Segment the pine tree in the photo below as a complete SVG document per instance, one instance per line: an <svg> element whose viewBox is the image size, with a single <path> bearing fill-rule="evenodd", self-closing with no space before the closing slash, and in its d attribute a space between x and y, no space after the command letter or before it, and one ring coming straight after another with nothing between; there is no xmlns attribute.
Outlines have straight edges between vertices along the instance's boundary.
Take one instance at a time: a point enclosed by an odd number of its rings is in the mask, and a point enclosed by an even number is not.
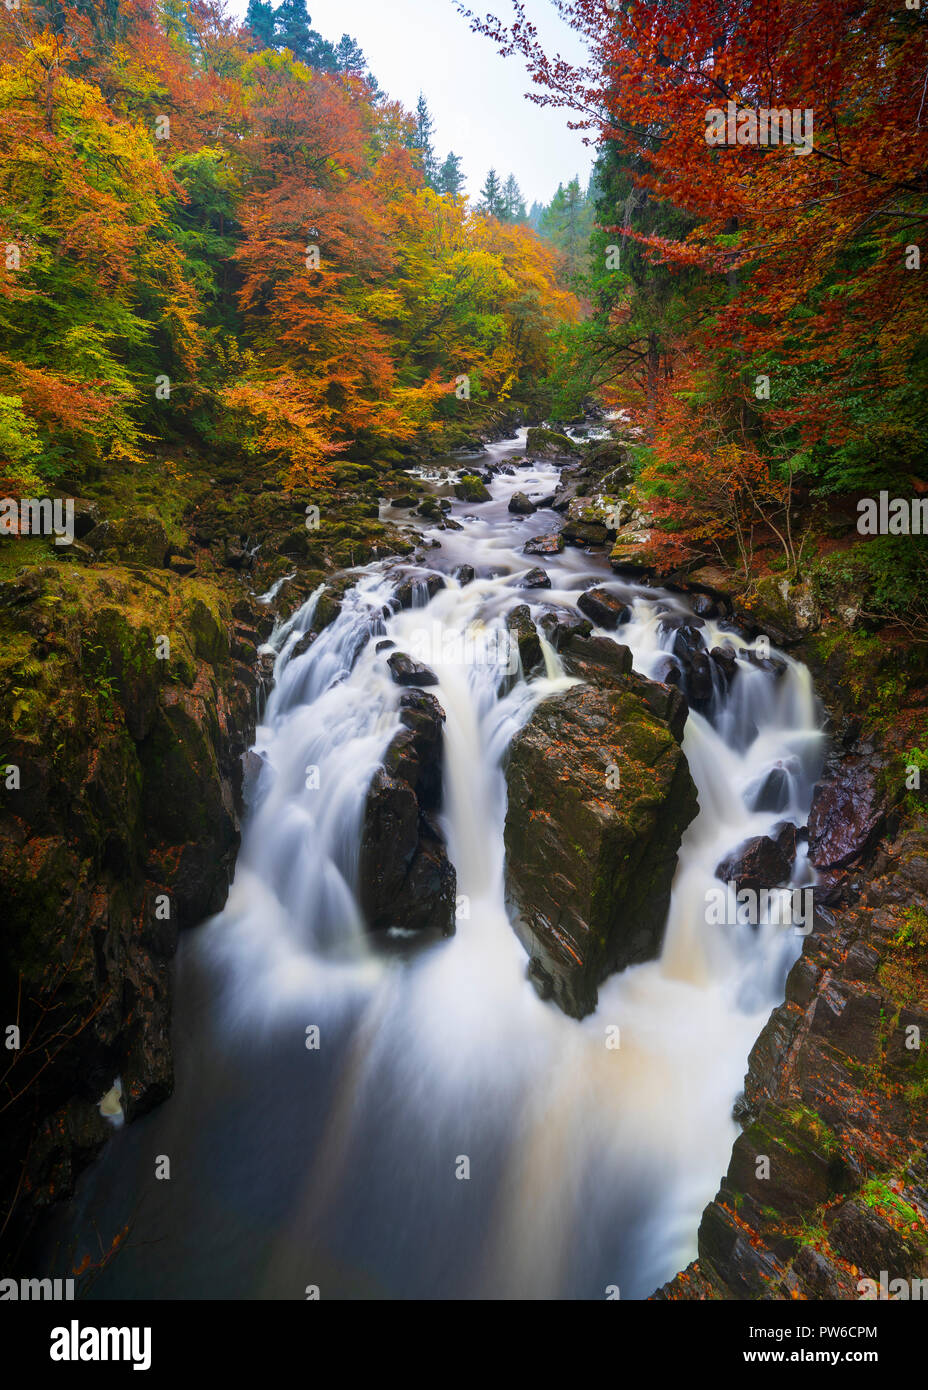
<svg viewBox="0 0 928 1390"><path fill-rule="evenodd" d="M279 48L288 48L298 60L307 61L312 44L310 20L306 10L306 0L282 0L275 13L275 46Z"/></svg>
<svg viewBox="0 0 928 1390"><path fill-rule="evenodd" d="M506 221L525 221L527 216L523 198L517 182L513 174L510 174L503 187L501 196L504 209L503 216Z"/></svg>
<svg viewBox="0 0 928 1390"><path fill-rule="evenodd" d="M464 176L461 170L461 157L450 151L438 172L437 191L457 197L460 193L464 184Z"/></svg>
<svg viewBox="0 0 928 1390"><path fill-rule="evenodd" d="M539 233L557 246L564 254L569 275L576 275L585 269L588 256L588 245L593 223L593 204L587 200L576 177L566 186L560 184L552 201L542 214L539 224Z"/></svg>
<svg viewBox="0 0 928 1390"><path fill-rule="evenodd" d="M273 46L279 50L288 48L296 59L318 70L335 72L339 70L335 47L310 27L311 21L306 8L306 0L282 0L274 14L274 33Z"/></svg>
<svg viewBox="0 0 928 1390"><path fill-rule="evenodd" d="M416 111L416 130L413 142L414 146L420 153L425 181L428 187L436 189L438 180L438 169L432 141L433 121L424 95L420 91Z"/></svg>
<svg viewBox="0 0 928 1390"><path fill-rule="evenodd" d="M245 23L252 34L257 47L272 47L275 43L275 17L273 8L270 0L249 0L248 7L245 18Z"/></svg>
<svg viewBox="0 0 928 1390"><path fill-rule="evenodd" d="M484 186L480 194L479 209L492 216L502 219L505 212L505 206L502 191L496 171L492 167L488 172Z"/></svg>
<svg viewBox="0 0 928 1390"><path fill-rule="evenodd" d="M340 71L351 76L363 77L366 66L366 60L362 49L355 39L344 33L335 48L336 60Z"/></svg>

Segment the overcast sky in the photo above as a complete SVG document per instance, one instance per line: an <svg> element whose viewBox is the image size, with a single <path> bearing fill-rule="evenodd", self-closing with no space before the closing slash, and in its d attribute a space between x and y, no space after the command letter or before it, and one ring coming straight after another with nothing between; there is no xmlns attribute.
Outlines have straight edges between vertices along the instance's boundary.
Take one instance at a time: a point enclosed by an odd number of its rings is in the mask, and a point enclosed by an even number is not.
<svg viewBox="0 0 928 1390"><path fill-rule="evenodd" d="M523 97L531 84L520 58L500 59L492 42L474 34L451 0L306 0L313 28L334 43L347 31L363 48L370 68L384 90L413 110L420 90L424 92L434 119L436 153L441 161L450 149L461 155L469 194L476 196L491 165L502 175L514 172L527 204L550 201L559 184L578 174L585 186L594 152L583 144L582 133L567 130L568 112L543 109ZM586 52L578 37L561 21L548 0L527 0L526 10L549 49L577 62ZM491 11L505 17L512 11L508 0L470 0L476 14ZM248 0L229 0L229 11L243 18Z"/></svg>

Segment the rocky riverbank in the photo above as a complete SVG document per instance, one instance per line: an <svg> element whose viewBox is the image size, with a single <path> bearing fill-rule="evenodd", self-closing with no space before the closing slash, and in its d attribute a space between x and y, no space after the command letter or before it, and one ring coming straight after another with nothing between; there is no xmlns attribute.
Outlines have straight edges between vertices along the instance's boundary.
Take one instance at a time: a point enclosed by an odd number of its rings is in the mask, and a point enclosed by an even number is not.
<svg viewBox="0 0 928 1390"><path fill-rule="evenodd" d="M60 548L30 537L0 541L0 706L4 731L0 854L6 903L1 988L7 1043L2 1095L5 1140L0 1177L2 1244L11 1265L40 1212L71 1194L77 1176L105 1142L111 1126L144 1113L172 1092L170 964L179 932L223 908L238 846L244 752L249 748L274 661L261 649L277 617L285 617L332 571L382 555L409 552L414 540L377 520L381 493L410 483L393 463L345 465L325 491L282 492L271 478L226 476L214 461L188 457L182 466L163 464L161 505L129 488L77 500L75 543Z"/></svg>

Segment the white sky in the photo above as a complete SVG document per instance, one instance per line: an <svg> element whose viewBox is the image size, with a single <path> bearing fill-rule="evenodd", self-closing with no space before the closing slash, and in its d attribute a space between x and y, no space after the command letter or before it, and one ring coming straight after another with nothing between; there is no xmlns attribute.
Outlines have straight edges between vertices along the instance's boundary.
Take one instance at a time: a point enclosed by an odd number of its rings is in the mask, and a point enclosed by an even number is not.
<svg viewBox="0 0 928 1390"><path fill-rule="evenodd" d="M473 33L451 0L306 0L313 28L332 43L348 32L363 48L369 67L386 93L414 110L419 91L424 91L434 122L434 143L439 161L452 149L462 157L468 192L476 197L490 165L503 177L514 172L527 204L550 201L560 182L568 182L576 173L585 187L595 153L583 143L582 133L567 129L568 111L543 109L523 97L532 86L520 58L501 59L491 41ZM526 0L526 10L550 52L559 52L570 61L582 61L586 53L581 39L560 20L549 0ZM477 15L491 11L507 19L511 10L508 0L468 0ZM243 18L248 0L227 0L229 12Z"/></svg>

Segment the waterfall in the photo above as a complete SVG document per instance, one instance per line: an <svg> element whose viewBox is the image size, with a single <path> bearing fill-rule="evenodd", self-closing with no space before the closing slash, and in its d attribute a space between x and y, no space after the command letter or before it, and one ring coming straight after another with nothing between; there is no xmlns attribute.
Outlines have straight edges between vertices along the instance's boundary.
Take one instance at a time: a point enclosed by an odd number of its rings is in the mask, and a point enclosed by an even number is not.
<svg viewBox="0 0 928 1390"><path fill-rule="evenodd" d="M359 569L336 620L305 648L317 594L272 635L276 676L250 760L243 842L225 911L182 939L177 964L175 1095L155 1113L120 1131L87 1175L55 1239L76 1258L129 1220L133 1237L94 1285L94 1296L302 1298L311 1284L326 1298L603 1298L616 1285L624 1298L642 1298L693 1258L700 1213L716 1192L738 1130L732 1115L751 1047L782 991L802 938L778 923L706 927L705 899L724 854L785 820L804 825L822 757L821 723L808 671L786 655L770 671L742 637L710 619L700 629L705 647L728 644L740 669L730 691L717 684L706 707L688 717L683 741L701 808L682 840L662 957L607 979L596 1012L578 1023L536 996L506 910L503 839L506 747L539 701L572 683L546 642L544 676L511 680L486 654L506 647L505 613L516 603L573 613L582 590L602 584L631 605L632 620L611 636L631 648L636 671L652 677L665 671L675 634L667 619L692 617L687 598L612 577L604 559L573 548L541 560L523 554L525 540L560 525L554 512L512 516L506 506L516 488L542 499L558 484L558 469L540 462L493 478L490 503L452 505L460 530L434 530L441 547L427 552L447 581L433 597L419 584L414 608L395 611L394 593L410 566L381 561ZM399 725L400 695L377 643L387 639L428 661L446 717L442 828L458 877L457 935L421 950L372 948L358 906L358 844L368 785ZM535 562L547 569L552 588L520 591L519 578ZM519 438L487 449L500 462L525 445ZM153 1179L157 1155L171 1157L171 1180ZM453 575L462 563L477 569L464 586ZM795 882L813 877L800 853ZM618 1050L604 1045L611 1027L621 1030Z"/></svg>

